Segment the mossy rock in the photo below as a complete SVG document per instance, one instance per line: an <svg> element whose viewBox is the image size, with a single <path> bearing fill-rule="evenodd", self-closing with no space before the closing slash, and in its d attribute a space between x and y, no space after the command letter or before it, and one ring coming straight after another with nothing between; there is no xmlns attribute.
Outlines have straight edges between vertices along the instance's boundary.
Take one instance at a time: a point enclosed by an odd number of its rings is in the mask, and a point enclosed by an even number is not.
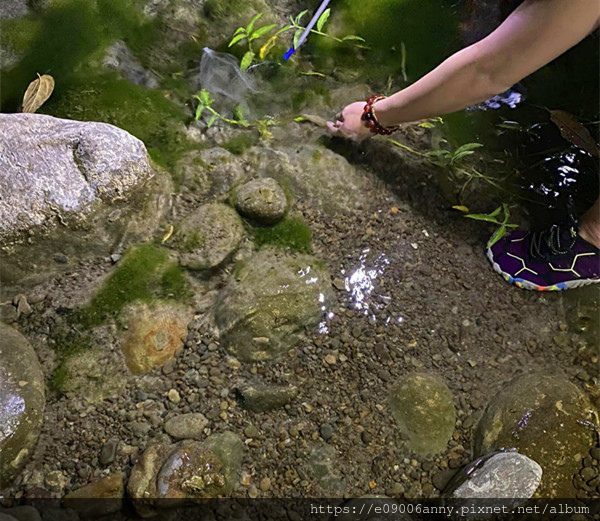
<svg viewBox="0 0 600 521"><path fill-rule="evenodd" d="M261 147L253 147L244 156L247 162L258 175L276 179L283 187L287 187L300 199L308 200L314 207L331 216L355 211L366 202L366 181L364 175L357 170L343 157L326 148L310 144L303 144L292 148L286 147L275 150Z"/></svg>
<svg viewBox="0 0 600 521"><path fill-rule="evenodd" d="M82 348L64 355L54 375L52 386L54 390L63 393L76 393L88 402L94 404L101 403L104 399L118 397L125 388L128 379L122 363L112 352L97 348L86 349Z"/></svg>
<svg viewBox="0 0 600 521"><path fill-rule="evenodd" d="M221 342L229 352L245 361L258 361L280 357L305 336L304 332L318 326L333 298L329 272L324 264L311 256L299 254L288 255L266 247L245 261L236 264L229 282L218 295L214 310L215 320L220 332Z"/></svg>
<svg viewBox="0 0 600 521"><path fill-rule="evenodd" d="M241 439L230 431L212 435L203 442L186 440L174 445L151 445L142 455L132 470L127 489L136 510L141 517L153 516L167 499L170 507L181 506L207 498L228 497L240 476L244 445Z"/></svg>
<svg viewBox="0 0 600 521"><path fill-rule="evenodd" d="M301 216L293 215L285 218L281 221L271 226L253 226L251 230L255 244L259 249L266 246L271 246L297 253L310 253L312 250L312 233L308 225Z"/></svg>
<svg viewBox="0 0 600 521"><path fill-rule="evenodd" d="M581 469L582 460L594 442L594 429L597 425L597 414L585 394L569 381L559 376L540 374L523 375L502 388L489 403L477 427L474 438L474 456L482 456L501 448L513 448L538 463L543 469L542 480L535 497L550 498L560 498L575 497L576 491L573 485L573 475Z"/></svg>
<svg viewBox="0 0 600 521"><path fill-rule="evenodd" d="M0 322L0 487L8 486L15 475L23 466L32 454L42 426L45 403L45 384L41 366L32 345L16 330Z"/></svg>
<svg viewBox="0 0 600 521"><path fill-rule="evenodd" d="M244 227L241 219L234 209L227 205L216 203L202 206L178 225L173 242L179 253L179 259L180 265L193 270L210 270L216 268L229 259L239 246L244 236Z"/></svg>
<svg viewBox="0 0 600 521"><path fill-rule="evenodd" d="M0 197L4 203L0 211L0 235L3 245L0 255L0 271L5 287L34 285L68 266L53 261L57 252L74 262L94 256L111 254L116 243L126 246L149 238L157 228L162 217L171 204L172 183L167 173L153 165L142 142L119 128L102 123L69 121L36 114L0 114L0 147L7 152L0 159L5 181L0 183Z"/></svg>
<svg viewBox="0 0 600 521"><path fill-rule="evenodd" d="M93 297L90 303L77 313L75 320L85 326L90 327L101 324L111 317L115 317L126 305L135 301L151 303L159 299L185 301L191 296L185 275L178 266L176 259L169 250L153 243L146 243L129 249Z"/></svg>
<svg viewBox="0 0 600 521"><path fill-rule="evenodd" d="M238 211L242 215L257 222L264 224L274 224L282 219L287 210L288 203L286 195L284 191L277 181L271 178L255 179L236 188L235 206Z"/></svg>
<svg viewBox="0 0 600 521"><path fill-rule="evenodd" d="M419 454L423 455L440 453L444 451L453 433L456 420L456 414L452 394L443 380L436 376L428 374L415 374L408 377L394 386L390 400L390 408L400 430L408 439L407 444L410 449Z"/></svg>

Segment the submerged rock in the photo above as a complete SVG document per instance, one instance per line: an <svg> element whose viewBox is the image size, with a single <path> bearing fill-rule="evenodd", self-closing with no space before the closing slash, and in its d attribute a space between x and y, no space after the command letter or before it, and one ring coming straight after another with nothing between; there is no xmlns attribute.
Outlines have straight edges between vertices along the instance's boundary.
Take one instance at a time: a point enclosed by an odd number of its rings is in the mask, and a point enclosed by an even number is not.
<svg viewBox="0 0 600 521"><path fill-rule="evenodd" d="M290 187L294 195L310 201L313 206L328 214L337 214L355 211L365 200L365 176L359 172L342 156L326 148L310 144L302 144L296 147L282 148L276 150L258 147L251 148L246 155L247 161L256 173L264 177L270 177Z"/></svg>
<svg viewBox="0 0 600 521"><path fill-rule="evenodd" d="M291 402L297 395L299 390L294 386L258 385L256 386L248 386L238 390L241 400L241 404L243 408L254 412L263 412L280 408Z"/></svg>
<svg viewBox="0 0 600 521"><path fill-rule="evenodd" d="M197 499L228 496L239 478L244 447L243 442L231 431L213 435L203 442L184 441L174 445L156 445L148 448L133 468L127 487L128 492L139 515L146 517L154 514L156 507L166 506L175 507Z"/></svg>
<svg viewBox="0 0 600 521"><path fill-rule="evenodd" d="M181 414L171 418L165 424L164 429L169 435L177 439L201 439L204 435L204 429L209 423L208 419L201 413L190 413L188 414Z"/></svg>
<svg viewBox="0 0 600 521"><path fill-rule="evenodd" d="M458 498L514 498L527 499L532 497L539 486L542 476L542 469L536 462L521 454L514 452L501 452L490 457L481 468L476 469L464 482L451 492L452 496Z"/></svg>
<svg viewBox="0 0 600 521"><path fill-rule="evenodd" d="M220 332L221 343L232 354L245 361L255 361L276 358L284 353L297 342L302 339L307 328L316 328L333 298L329 272L323 263L308 255L287 255L265 248L247 260L237 263L228 285L219 293L214 310L215 320Z"/></svg>
<svg viewBox="0 0 600 521"><path fill-rule="evenodd" d="M152 166L143 143L132 135L116 127L104 123L71 121L38 114L0 114L0 194L0 273L4 286L33 284L68 266L54 261L57 254L74 262L91 255L108 255L117 243L122 247L151 236L170 203L171 181L168 175Z"/></svg>
<svg viewBox="0 0 600 521"><path fill-rule="evenodd" d="M238 248L244 235L244 226L239 216L230 206L216 203L202 206L195 212L180 223L173 242L179 251L180 264L185 267L197 270L206 270L218 267L230 257Z"/></svg>
<svg viewBox="0 0 600 521"><path fill-rule="evenodd" d="M401 431L408 439L408 447L415 452L422 455L438 453L444 451L453 433L456 419L456 413L451 392L443 381L436 376L425 374L414 374L394 386L390 400L391 411Z"/></svg>
<svg viewBox="0 0 600 521"><path fill-rule="evenodd" d="M340 473L340 464L337 451L335 447L326 443L323 443L318 445L312 450L306 470L309 476L314 479L315 488L322 497L342 497L346 490L347 484L347 479Z"/></svg>
<svg viewBox="0 0 600 521"><path fill-rule="evenodd" d="M189 318L186 308L174 302L156 302L150 305L142 302L138 302L128 306L123 312L124 318L128 326L121 345L127 367L133 374L144 374L164 365L175 357L182 350L184 342L187 336L187 325Z"/></svg>
<svg viewBox="0 0 600 521"><path fill-rule="evenodd" d="M281 186L273 178L265 178L251 181L240 186L236 190L236 196L235 205L237 210L244 216L263 224L274 224L283 218L287 209L287 198Z"/></svg>
<svg viewBox="0 0 600 521"><path fill-rule="evenodd" d="M220 147L216 147L199 151L195 150L183 156L176 166L175 173L181 184L191 191L203 196L213 195L217 197L227 194L235 184L241 181L245 175L244 169L239 157Z"/></svg>
<svg viewBox="0 0 600 521"><path fill-rule="evenodd" d="M120 511L123 505L124 491L124 476L122 472L116 472L110 475L76 490L66 495L64 499L64 506L76 511L85 519L97 519Z"/></svg>
<svg viewBox="0 0 600 521"><path fill-rule="evenodd" d="M158 78L152 73L144 68L135 58L126 44L123 40L118 40L111 44L108 49L105 56L102 61L102 64L109 69L118 71L124 78L137 85L152 89L159 88L159 83Z"/></svg>
<svg viewBox="0 0 600 521"><path fill-rule="evenodd" d="M117 359L113 352L100 348L95 347L78 350L64 358L54 377L54 385L60 392L75 392L90 403L101 403L105 398L114 397L120 395L127 383L126 371L123 367L122 361Z"/></svg>
<svg viewBox="0 0 600 521"><path fill-rule="evenodd" d="M14 475L27 461L36 443L42 426L45 401L45 384L41 366L34 350L27 340L15 329L0 323L0 487L7 486Z"/></svg>
<svg viewBox="0 0 600 521"><path fill-rule="evenodd" d="M504 447L511 447L537 462L543 470L542 481L536 493L536 497L555 498L574 497L573 476L581 467L582 459L594 442L595 413L587 397L574 385L564 378L551 375L533 374L523 376L504 386L490 403L480 421L474 436L474 455L480 456Z"/></svg>

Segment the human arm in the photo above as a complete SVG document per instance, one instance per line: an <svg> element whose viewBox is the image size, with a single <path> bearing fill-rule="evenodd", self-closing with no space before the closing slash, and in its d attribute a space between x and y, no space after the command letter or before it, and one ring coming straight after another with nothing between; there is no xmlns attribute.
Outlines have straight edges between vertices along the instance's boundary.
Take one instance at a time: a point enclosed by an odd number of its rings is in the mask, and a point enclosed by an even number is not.
<svg viewBox="0 0 600 521"><path fill-rule="evenodd" d="M407 88L377 102L374 107L378 121L384 127L450 113L482 101L503 91L551 61L582 40L597 26L600 15L600 0L526 0L490 35L478 42L454 54L432 71ZM328 123L330 130L337 134L360 140L372 135L360 119L365 102L358 102L347 106L342 113L342 121Z"/></svg>

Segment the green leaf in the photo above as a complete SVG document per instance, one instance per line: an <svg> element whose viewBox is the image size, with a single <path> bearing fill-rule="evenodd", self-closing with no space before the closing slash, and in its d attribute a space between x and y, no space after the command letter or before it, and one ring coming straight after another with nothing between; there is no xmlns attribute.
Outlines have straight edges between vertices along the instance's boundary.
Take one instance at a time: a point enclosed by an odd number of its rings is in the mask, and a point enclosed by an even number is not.
<svg viewBox="0 0 600 521"><path fill-rule="evenodd" d="M319 18L317 22L317 30L321 32L330 15L332 9L328 8L322 14Z"/></svg>
<svg viewBox="0 0 600 521"><path fill-rule="evenodd" d="M207 127L210 128L218 118L218 116L213 114L209 119L207 123Z"/></svg>
<svg viewBox="0 0 600 521"><path fill-rule="evenodd" d="M257 13L252 19L246 28L246 32L249 34L251 34L255 25L256 21L262 17L262 13Z"/></svg>
<svg viewBox="0 0 600 521"><path fill-rule="evenodd" d="M233 37L228 46L229 47L233 46L234 44L243 39L247 37L246 32L238 34L237 35Z"/></svg>
<svg viewBox="0 0 600 521"><path fill-rule="evenodd" d="M468 214L464 216L466 217L475 220L490 222L496 224L500 224L497 219L487 214Z"/></svg>
<svg viewBox="0 0 600 521"><path fill-rule="evenodd" d="M252 40L258 39L259 38L277 26L276 24L271 24L273 25L268 25L260 28L253 32L253 33L250 38Z"/></svg>
<svg viewBox="0 0 600 521"><path fill-rule="evenodd" d="M286 25L278 30L274 35L274 36L278 36L278 35L291 29L295 26L292 25Z"/></svg>
<svg viewBox="0 0 600 521"><path fill-rule="evenodd" d="M297 29L294 35L293 41L293 45L295 49L298 47L298 43L301 36L304 31L303 27L299 29Z"/></svg>
<svg viewBox="0 0 600 521"><path fill-rule="evenodd" d="M245 28L243 27L239 27L233 34L234 36L240 33L241 32L245 32Z"/></svg>
<svg viewBox="0 0 600 521"><path fill-rule="evenodd" d="M489 241L488 240L487 248L490 248L504 236L507 230L505 225L501 225L496 231Z"/></svg>
<svg viewBox="0 0 600 521"><path fill-rule="evenodd" d="M418 124L419 127L428 129L433 128L435 128L435 126L433 123L427 122L423 122Z"/></svg>
<svg viewBox="0 0 600 521"><path fill-rule="evenodd" d="M242 126L245 126L249 123L245 120L244 115L244 109L242 105L236 105L233 110L233 114L235 118Z"/></svg>
<svg viewBox="0 0 600 521"><path fill-rule="evenodd" d="M199 98L202 104L206 106L210 106L213 102L213 99L212 99L209 91L205 89L202 89L200 93L200 97Z"/></svg>
<svg viewBox="0 0 600 521"><path fill-rule="evenodd" d="M244 55L241 61L240 68L243 71L248 69L252 63L255 55L253 51L247 51Z"/></svg>
<svg viewBox="0 0 600 521"><path fill-rule="evenodd" d="M293 21L293 23L296 25L294 26L299 26L300 23L302 18L308 13L308 10L303 10L305 11L300 12L297 16Z"/></svg>
<svg viewBox="0 0 600 521"><path fill-rule="evenodd" d="M457 153L455 152L452 156L452 162L453 162L463 157L474 154L475 152L471 150L468 150Z"/></svg>
<svg viewBox="0 0 600 521"><path fill-rule="evenodd" d="M196 109L195 116L195 120L197 121L200 119L205 108L201 103Z"/></svg>
<svg viewBox="0 0 600 521"><path fill-rule="evenodd" d="M343 41L347 41L352 40L364 42L366 41L361 37L356 35L347 35L342 38Z"/></svg>
<svg viewBox="0 0 600 521"><path fill-rule="evenodd" d="M479 143L468 143L459 147L454 151L454 155L459 154L465 151L470 151L479 148L483 146L483 144Z"/></svg>
<svg viewBox="0 0 600 521"><path fill-rule="evenodd" d="M308 121L307 118L306 118L302 116L299 116L293 119L294 122L301 122Z"/></svg>

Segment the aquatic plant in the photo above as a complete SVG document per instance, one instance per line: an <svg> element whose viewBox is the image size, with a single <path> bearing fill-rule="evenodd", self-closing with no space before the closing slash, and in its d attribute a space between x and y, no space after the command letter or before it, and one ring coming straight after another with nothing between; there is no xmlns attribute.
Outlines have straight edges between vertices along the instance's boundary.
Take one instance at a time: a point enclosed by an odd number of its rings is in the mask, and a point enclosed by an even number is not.
<svg viewBox="0 0 600 521"><path fill-rule="evenodd" d="M277 24L269 24L255 29L256 22L262 17L262 13L257 13L246 27L239 26L234 33L228 47L232 47L235 43L246 41L248 49L243 56L240 65L240 70L246 70L251 66L257 56L257 52L253 46L254 41L264 36L277 27ZM258 57L260 61L264 60L275 45L279 36L289 31L294 31L293 42L294 47L297 47L300 38L302 34L306 29L301 23L303 18L309 11L305 10L294 16L290 15L290 23L278 29L260 48L258 52ZM316 25L316 29L312 29L311 33L330 39L338 43L351 42L358 46L363 47L365 40L361 37L353 34L344 36L340 38L327 33L324 29L331 13L331 9L326 9L319 18Z"/></svg>
<svg viewBox="0 0 600 521"><path fill-rule="evenodd" d="M508 204L504 203L503 204L490 213L488 214L475 214L467 213L465 217L475 220L489 222L498 225L498 228L488 242L487 247L489 248L504 236L509 229L515 228L519 225L509 223L510 215ZM463 211L469 211L466 207L456 206L453 208ZM498 218L501 212L503 212L503 217L501 221Z"/></svg>
<svg viewBox="0 0 600 521"><path fill-rule="evenodd" d="M277 121L271 118L260 119L250 122L245 119L244 111L242 105L237 105L233 111L233 118L228 118L217 111L213 106L214 100L208 90L202 89L199 94L193 96L198 102L195 114L195 120L198 121L202 116L205 111L211 114L206 123L209 129L218 119L229 124L245 128L255 128L259 133L260 137L268 139L272 137L269 127L277 125Z"/></svg>

